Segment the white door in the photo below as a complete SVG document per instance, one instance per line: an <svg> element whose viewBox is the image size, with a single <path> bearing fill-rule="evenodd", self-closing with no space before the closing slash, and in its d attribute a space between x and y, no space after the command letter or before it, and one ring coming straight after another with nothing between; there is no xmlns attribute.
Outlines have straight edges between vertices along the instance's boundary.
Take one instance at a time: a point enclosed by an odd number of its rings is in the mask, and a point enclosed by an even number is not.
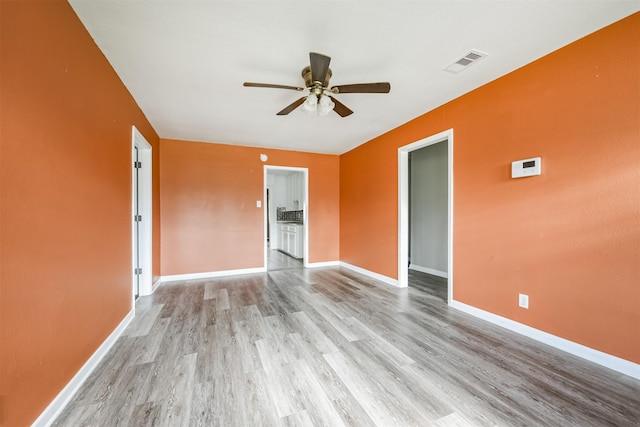
<svg viewBox="0 0 640 427"><path fill-rule="evenodd" d="M132 183L132 231L132 293L135 297L149 295L153 292L152 277L152 154L152 147L134 126L132 130L132 167L131 171Z"/></svg>
<svg viewBox="0 0 640 427"><path fill-rule="evenodd" d="M141 220L140 205L139 197L140 193L140 178L139 173L141 164L139 158L139 148L134 146L134 162L133 185L133 196L134 228L133 243L134 285L134 297L137 299L140 293L140 277L142 270L140 259L140 238L141 228L140 224Z"/></svg>

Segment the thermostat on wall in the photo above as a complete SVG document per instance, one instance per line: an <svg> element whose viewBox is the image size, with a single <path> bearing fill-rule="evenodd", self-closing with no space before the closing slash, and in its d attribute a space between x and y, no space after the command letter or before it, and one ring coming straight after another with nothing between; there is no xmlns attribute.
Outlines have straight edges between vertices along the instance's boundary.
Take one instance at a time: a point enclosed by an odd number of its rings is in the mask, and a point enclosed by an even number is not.
<svg viewBox="0 0 640 427"><path fill-rule="evenodd" d="M535 158L532 158L520 160L512 162L512 178L517 178L541 175L541 160L540 156Z"/></svg>

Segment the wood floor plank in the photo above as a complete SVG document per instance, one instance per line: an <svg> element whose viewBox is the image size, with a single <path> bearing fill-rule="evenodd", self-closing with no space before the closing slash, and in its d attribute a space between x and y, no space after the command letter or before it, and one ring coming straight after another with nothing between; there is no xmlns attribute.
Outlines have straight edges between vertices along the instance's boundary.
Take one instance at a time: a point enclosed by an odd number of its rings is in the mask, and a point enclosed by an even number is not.
<svg viewBox="0 0 640 427"><path fill-rule="evenodd" d="M200 327L206 328L215 324L216 322L216 312L217 302L215 298L210 299L206 299L203 301L201 317L201 323Z"/></svg>
<svg viewBox="0 0 640 427"><path fill-rule="evenodd" d="M229 297L228 290L225 288L219 290L217 300L216 298L217 304L217 310L229 310L230 308Z"/></svg>
<svg viewBox="0 0 640 427"><path fill-rule="evenodd" d="M240 427L253 426L496 426L638 426L640 418L640 382L447 307L447 280L410 270L408 289L398 289L340 267L307 269L284 256L269 262L270 271L265 273L161 284L152 296L138 299L135 319L55 421L54 426L173 426L178 425Z"/></svg>
<svg viewBox="0 0 640 427"><path fill-rule="evenodd" d="M84 405L83 404L75 405L69 405L65 410L55 421L52 425L53 427L60 426L70 426L87 427L99 424L96 419L99 419L101 413L100 409L101 404L97 403L93 403Z"/></svg>
<svg viewBox="0 0 640 427"><path fill-rule="evenodd" d="M206 382L198 382L195 384L192 396L189 425L193 427L207 427L217 424L218 415L214 410L213 402L214 402L214 381L208 381Z"/></svg>
<svg viewBox="0 0 640 427"><path fill-rule="evenodd" d="M251 328L250 321L242 321L234 323L235 346L238 350L236 363L240 364L244 373L252 372L262 367L258 351L255 343L261 334L255 334L255 329Z"/></svg>
<svg viewBox="0 0 640 427"><path fill-rule="evenodd" d="M264 339L256 341L256 345L263 369L268 374L274 374L285 370L290 364L296 360L294 355L283 344L283 340Z"/></svg>
<svg viewBox="0 0 640 427"><path fill-rule="evenodd" d="M132 365L149 363L155 361L163 343L170 323L170 319L157 317L155 323L147 335L138 338L136 344L136 351L132 353L129 363Z"/></svg>
<svg viewBox="0 0 640 427"><path fill-rule="evenodd" d="M312 348L309 343L302 339L299 333L291 333L285 339L284 344L295 358L295 360L303 360L307 362L307 366L312 370L313 374L318 381L325 394L334 400L343 397L347 397L348 392L345 387L323 357Z"/></svg>
<svg viewBox="0 0 640 427"><path fill-rule="evenodd" d="M349 323L346 319L342 319L337 316L324 304L312 304L314 308L324 319L328 323L349 342L366 338L366 334L360 329Z"/></svg>
<svg viewBox="0 0 640 427"><path fill-rule="evenodd" d="M259 369L254 371L245 373L244 396L244 401L247 425L258 427L262 426L267 427L280 425L280 419L271 397L267 383L268 379L264 371Z"/></svg>
<svg viewBox="0 0 640 427"><path fill-rule="evenodd" d="M290 316L298 323L300 335L307 341L313 345L316 350L323 354L337 352L338 348L334 344L310 318L305 312L296 312Z"/></svg>
<svg viewBox="0 0 640 427"><path fill-rule="evenodd" d="M387 403L392 412L404 412L413 414L412 422L425 423L430 422L451 412L451 407L444 402L437 393L425 393L425 384L406 374L407 370L401 369L414 363L398 364L394 358L390 358L384 348L379 348L369 340L361 340L342 347L342 351L347 358L354 361L354 366L365 374L371 384L372 389L379 389L384 390L388 396L392 396Z"/></svg>
<svg viewBox="0 0 640 427"><path fill-rule="evenodd" d="M346 426L355 427L370 427L375 425L373 421L354 397L349 392L346 396L333 399L333 404Z"/></svg>
<svg viewBox="0 0 640 427"><path fill-rule="evenodd" d="M217 316L215 325L213 327L215 337L214 338L215 343L219 346L228 346L232 345L235 341L233 327L233 323L232 316L230 310L226 309L217 312Z"/></svg>
<svg viewBox="0 0 640 427"><path fill-rule="evenodd" d="M407 365L402 368L408 377L420 384L420 391L417 397L429 407L436 414L440 413L445 414L450 411L460 414L477 426L517 425L516 419L507 414L495 410L491 401L483 397L475 388L465 385L463 381L459 381L452 377L449 371L444 371L440 367L445 363L439 363L429 369L425 368L422 364Z"/></svg>
<svg viewBox="0 0 640 427"><path fill-rule="evenodd" d="M313 371L309 367L306 360L299 359L292 363L291 367L293 379L292 383L305 408L307 413L312 421L311 425L315 426L336 427L344 426L342 419L329 398L325 393L318 379Z"/></svg>
<svg viewBox="0 0 640 427"><path fill-rule="evenodd" d="M208 282L204 283L204 300L209 300L214 299L217 297L219 290L218 286L220 286L215 282Z"/></svg>
<svg viewBox="0 0 640 427"><path fill-rule="evenodd" d="M415 363L415 361L400 350L357 319L353 317L345 319L345 323L352 327L353 329L358 331L368 339L372 343L372 347L384 355L384 357L393 363L401 366Z"/></svg>
<svg viewBox="0 0 640 427"><path fill-rule="evenodd" d="M351 313L341 308L341 306L337 303L328 298L324 295L320 293L315 293L310 296L311 303L314 307L322 306L329 310L333 315L339 319L344 319L348 317L351 317Z"/></svg>
<svg viewBox="0 0 640 427"><path fill-rule="evenodd" d="M192 396L195 386L194 380L197 354L193 353L181 357L174 366L171 379L166 385L167 389L167 393L163 403L163 409L161 417L164 424L170 426L186 426L189 424L190 412L192 405Z"/></svg>
<svg viewBox="0 0 640 427"><path fill-rule="evenodd" d="M144 427L152 427L160 425L162 421L161 419L162 405L156 402L147 402L143 404L138 405L134 408L129 425Z"/></svg>
<svg viewBox="0 0 640 427"><path fill-rule="evenodd" d="M435 421L434 427L475 427L476 425L457 413L452 413L439 419Z"/></svg>
<svg viewBox="0 0 640 427"><path fill-rule="evenodd" d="M286 416L281 419L281 426L286 427L312 426L313 422L307 411L305 410Z"/></svg>
<svg viewBox="0 0 640 427"><path fill-rule="evenodd" d="M162 303L157 305L152 305L140 315L139 321L135 322L132 327L127 329L126 333L122 335L133 337L138 336L144 336L148 334L153 326L157 318L161 312L163 307Z"/></svg>
<svg viewBox="0 0 640 427"><path fill-rule="evenodd" d="M394 402L395 395L385 392L385 387L373 373L373 368L365 371L352 359L340 352L324 354L325 358L371 419L375 425L380 427L403 426L416 426L426 424L427 420L415 418L415 415L398 409Z"/></svg>
<svg viewBox="0 0 640 427"><path fill-rule="evenodd" d="M120 406L109 405L105 408L100 417L110 421L115 426L125 426L129 424L136 405L135 400L150 373L152 364L144 364L134 365L126 367L122 374L118 376L118 381L114 384L113 396L121 400Z"/></svg>
<svg viewBox="0 0 640 427"><path fill-rule="evenodd" d="M213 426L238 426L245 425L244 417L242 389L238 378L231 371L227 370L214 379L214 387L213 400L211 404L214 415L214 421Z"/></svg>
<svg viewBox="0 0 640 427"><path fill-rule="evenodd" d="M289 366L285 365L282 369L277 367L265 373L266 386L277 411L278 416L282 418L304 410L304 407L298 398Z"/></svg>

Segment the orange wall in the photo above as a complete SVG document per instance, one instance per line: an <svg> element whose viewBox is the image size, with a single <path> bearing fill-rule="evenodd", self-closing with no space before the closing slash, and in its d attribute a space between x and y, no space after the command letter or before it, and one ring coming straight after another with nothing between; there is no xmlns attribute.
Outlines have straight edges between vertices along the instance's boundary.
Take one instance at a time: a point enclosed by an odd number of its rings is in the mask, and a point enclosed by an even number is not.
<svg viewBox="0 0 640 427"><path fill-rule="evenodd" d="M640 363L640 228L640 66L640 13L622 20L422 116L341 156L341 260L393 278L397 277L397 148L453 127L454 131L454 299L604 352ZM536 156L542 156L542 176L515 180L510 178L511 161ZM517 307L518 292L530 295L530 308L526 310Z"/></svg>
<svg viewBox="0 0 640 427"><path fill-rule="evenodd" d="M8 426L28 425L35 420L123 319L132 307L131 216L131 126L135 125L157 150L158 137L134 101L76 16L67 1L1 1L1 50L0 195L0 389L3 419L0 424ZM154 263L159 276L159 260L156 256ZM156 233L155 243L158 254L159 237Z"/></svg>
<svg viewBox="0 0 640 427"><path fill-rule="evenodd" d="M264 182L263 165L300 167L309 168L309 262L339 261L339 156L204 143L161 139L160 158L162 261L162 275L172 275L264 267L264 245L263 208L256 208L256 200L263 200ZM261 153L267 154L269 159L265 164L258 159Z"/></svg>

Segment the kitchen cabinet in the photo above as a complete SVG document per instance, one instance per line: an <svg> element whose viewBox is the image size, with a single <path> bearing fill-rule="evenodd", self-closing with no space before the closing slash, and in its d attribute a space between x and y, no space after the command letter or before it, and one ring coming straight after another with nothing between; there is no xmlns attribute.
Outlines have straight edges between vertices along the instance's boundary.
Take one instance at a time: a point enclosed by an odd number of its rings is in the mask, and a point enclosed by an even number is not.
<svg viewBox="0 0 640 427"><path fill-rule="evenodd" d="M270 203L275 208L284 208L288 211L303 210L305 198L305 185L304 174L301 172L292 172L287 175L268 175L268 188L270 192Z"/></svg>
<svg viewBox="0 0 640 427"><path fill-rule="evenodd" d="M295 172L287 176L286 183L286 204L287 210L303 210L304 192L304 177L303 173L299 172Z"/></svg>
<svg viewBox="0 0 640 427"><path fill-rule="evenodd" d="M277 249L295 258L303 258L304 254L304 232L303 225L288 223L279 223L277 227L279 245Z"/></svg>

